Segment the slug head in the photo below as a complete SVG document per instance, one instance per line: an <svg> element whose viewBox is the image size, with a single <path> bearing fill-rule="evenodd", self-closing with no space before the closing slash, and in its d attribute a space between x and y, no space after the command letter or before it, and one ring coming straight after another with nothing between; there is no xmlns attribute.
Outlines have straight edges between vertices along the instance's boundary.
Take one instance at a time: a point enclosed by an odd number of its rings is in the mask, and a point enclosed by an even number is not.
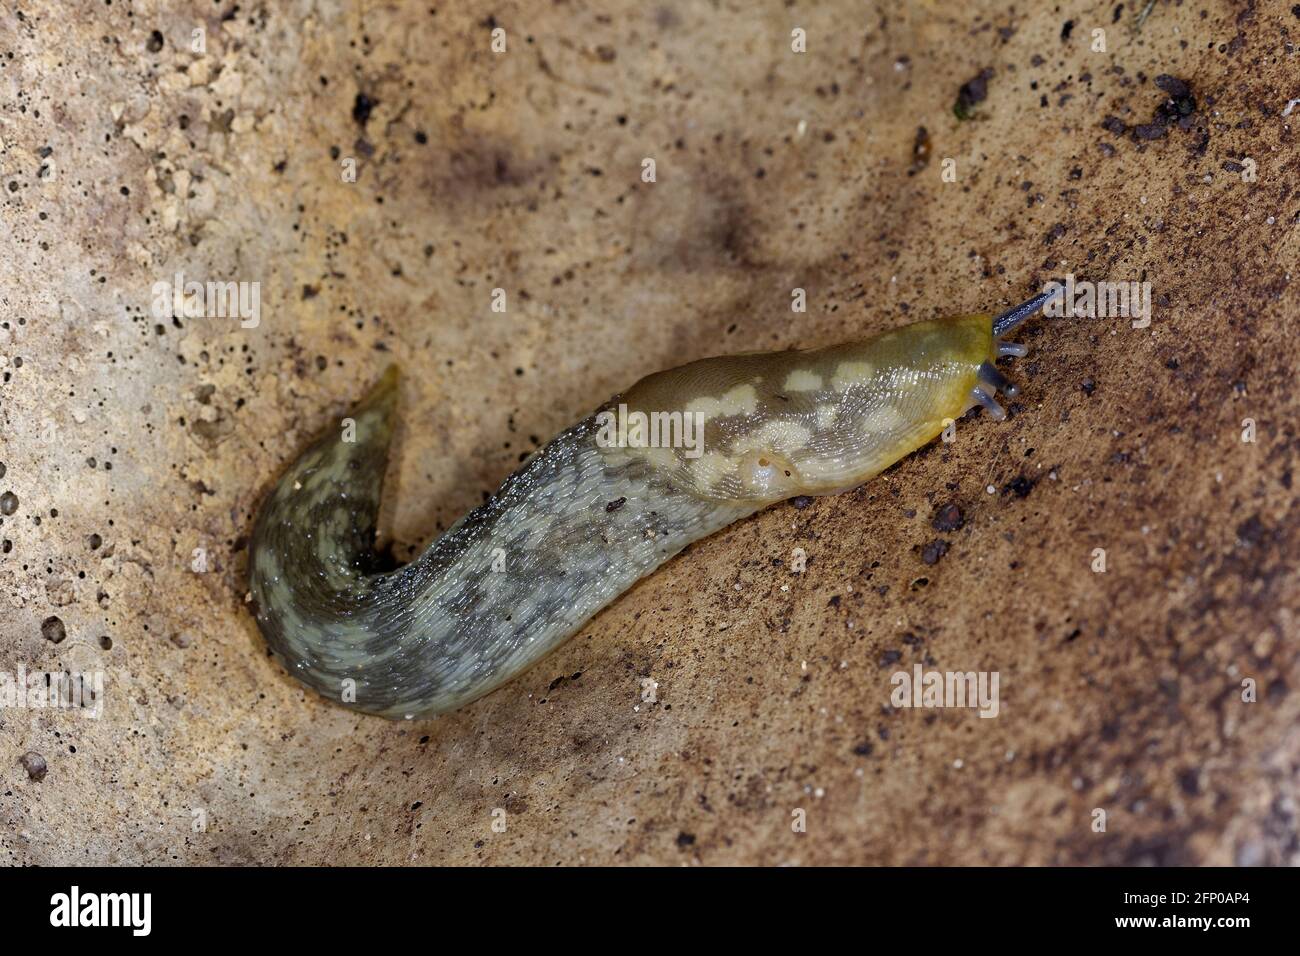
<svg viewBox="0 0 1300 956"><path fill-rule="evenodd" d="M637 455L648 460L677 487L704 499L764 503L802 494L830 494L854 487L933 438L977 401L982 369L998 355L989 315L968 315L912 324L865 341L814 350L740 354L702 360L646 377L604 409L613 426L597 442L611 464Z"/></svg>

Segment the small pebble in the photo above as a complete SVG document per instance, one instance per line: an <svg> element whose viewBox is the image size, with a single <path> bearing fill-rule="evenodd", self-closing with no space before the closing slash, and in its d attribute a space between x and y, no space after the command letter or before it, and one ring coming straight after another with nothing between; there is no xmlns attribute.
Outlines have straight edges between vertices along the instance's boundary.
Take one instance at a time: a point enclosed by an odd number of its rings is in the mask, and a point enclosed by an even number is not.
<svg viewBox="0 0 1300 956"><path fill-rule="evenodd" d="M32 781L39 782L45 778L48 769L46 759L36 752L28 751L22 755L19 761Z"/></svg>
<svg viewBox="0 0 1300 956"><path fill-rule="evenodd" d="M56 616L49 616L41 623L41 632L43 637L52 643L57 644L61 643L66 637L66 629L64 623Z"/></svg>

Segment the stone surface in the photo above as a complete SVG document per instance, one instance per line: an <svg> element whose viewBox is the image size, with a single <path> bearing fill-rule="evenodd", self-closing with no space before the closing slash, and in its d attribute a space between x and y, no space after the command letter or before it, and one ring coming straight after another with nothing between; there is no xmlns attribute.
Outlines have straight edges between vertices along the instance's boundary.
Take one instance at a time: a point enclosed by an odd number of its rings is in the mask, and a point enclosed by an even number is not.
<svg viewBox="0 0 1300 956"><path fill-rule="evenodd" d="M61 710L0 709L0 857L7 862L366 863L1297 863L1298 670L1297 360L1295 83L1300 22L1286 4L1159 1L1138 33L1132 5L1073 2L1053 13L991 3L586 5L134 2L69 4L15 1L0 11L0 487L17 498L0 525L0 667L104 674L98 720ZM646 372L712 353L828 344L937 314L1000 309L1067 271L1092 280L1151 281L1155 303L1149 328L1120 319L1039 320L1020 337L1033 351L1008 372L1024 389L1005 424L977 418L853 493L773 508L694 547L607 609L564 649L499 692L435 723L391 723L346 712L307 694L270 661L244 605L244 545L257 504L283 466L393 359L404 366L404 422L382 531L403 558L483 497L539 442ZM891 708L891 674L914 667L999 672L1001 713ZM260 319L155 319L153 287L180 272L188 279L260 282ZM790 312L793 288L807 289L808 312ZM792 28L807 30L807 53L791 52ZM507 52L490 51L493 27L506 30ZM492 289L506 290L508 312L491 311Z"/></svg>

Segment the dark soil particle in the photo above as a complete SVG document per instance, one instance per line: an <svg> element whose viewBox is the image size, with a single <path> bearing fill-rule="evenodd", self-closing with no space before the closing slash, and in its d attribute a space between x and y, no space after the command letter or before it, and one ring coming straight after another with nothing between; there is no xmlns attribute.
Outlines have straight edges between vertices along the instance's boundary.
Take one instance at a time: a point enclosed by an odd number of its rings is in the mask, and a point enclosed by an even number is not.
<svg viewBox="0 0 1300 956"><path fill-rule="evenodd" d="M1133 130L1138 139L1150 141L1161 138L1166 134L1167 130L1166 126L1158 124L1142 124L1137 126Z"/></svg>
<svg viewBox="0 0 1300 956"><path fill-rule="evenodd" d="M147 50L152 53L158 53L163 49L164 43L164 38L162 33L157 30L153 30L146 45Z"/></svg>
<svg viewBox="0 0 1300 956"><path fill-rule="evenodd" d="M1019 498L1026 498L1030 493L1034 487L1035 481L1024 476L1017 476L1005 485L1003 489L1003 494L1013 494Z"/></svg>
<svg viewBox="0 0 1300 956"><path fill-rule="evenodd" d="M994 71L990 68L986 68L960 87L953 109L954 115L960 120L970 119L972 108L987 98L987 90L988 80L992 78Z"/></svg>
<svg viewBox="0 0 1300 956"><path fill-rule="evenodd" d="M676 845L681 848L686 848L694 845L696 841L695 835L684 831L680 831L676 839Z"/></svg>
<svg viewBox="0 0 1300 956"><path fill-rule="evenodd" d="M798 510L803 510L812 504L812 498L808 496L797 496L791 499L791 505Z"/></svg>
<svg viewBox="0 0 1300 956"><path fill-rule="evenodd" d="M1134 133L1138 138L1148 140L1157 139L1165 135L1169 126L1177 124L1180 128L1187 129L1195 122L1192 118L1197 109L1197 102L1187 82L1167 74L1161 74L1155 78L1154 82L1169 98L1158 107L1151 123L1134 127Z"/></svg>
<svg viewBox="0 0 1300 956"><path fill-rule="evenodd" d="M1265 538L1267 530L1258 515L1254 515L1237 526L1235 530L1238 541L1249 548L1257 545Z"/></svg>
<svg viewBox="0 0 1300 956"><path fill-rule="evenodd" d="M64 623L56 616L49 616L41 623L41 632L43 637L52 643L57 644L61 643L66 637L66 629Z"/></svg>
<svg viewBox="0 0 1300 956"><path fill-rule="evenodd" d="M553 691L563 683L568 682L576 681L582 677L582 672L578 671L571 675L562 675L552 680L548 687L548 691Z"/></svg>
<svg viewBox="0 0 1300 956"><path fill-rule="evenodd" d="M622 508L627 500L624 496L617 499L609 502L605 506L606 513L612 513Z"/></svg>
<svg viewBox="0 0 1300 956"><path fill-rule="evenodd" d="M358 92L356 96L352 110L352 116L358 125L363 127L367 124L373 109L377 102L362 92Z"/></svg>
<svg viewBox="0 0 1300 956"><path fill-rule="evenodd" d="M48 769L46 760L41 754L32 751L28 751L22 755L19 761L32 781L39 782L45 778Z"/></svg>
<svg viewBox="0 0 1300 956"><path fill-rule="evenodd" d="M934 539L928 543L922 548L921 557L925 564L930 565L936 564L949 551L949 543L942 539Z"/></svg>
<svg viewBox="0 0 1300 956"><path fill-rule="evenodd" d="M1191 91L1187 83L1182 80L1167 74L1160 74L1154 80L1155 85L1176 100L1190 97Z"/></svg>
<svg viewBox="0 0 1300 956"><path fill-rule="evenodd" d="M954 502L949 502L941 507L936 511L931 523L935 530L943 532L952 532L960 529L964 524L964 516L960 507Z"/></svg>
<svg viewBox="0 0 1300 956"><path fill-rule="evenodd" d="M909 177L925 169L929 165L932 148L932 140L925 126L918 126L912 149L913 162L908 171Z"/></svg>
<svg viewBox="0 0 1300 956"><path fill-rule="evenodd" d="M0 514L8 516L16 512L18 505L18 498L11 490L0 494Z"/></svg>

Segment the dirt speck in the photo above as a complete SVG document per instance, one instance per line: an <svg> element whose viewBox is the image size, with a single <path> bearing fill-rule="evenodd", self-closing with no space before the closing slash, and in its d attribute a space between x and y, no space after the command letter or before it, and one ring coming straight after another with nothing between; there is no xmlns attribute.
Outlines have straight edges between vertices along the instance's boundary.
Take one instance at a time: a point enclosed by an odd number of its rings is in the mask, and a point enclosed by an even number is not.
<svg viewBox="0 0 1300 956"><path fill-rule="evenodd" d="M1035 484L1035 480L1022 475L1020 475L1008 482L1002 489L1004 495L1008 494L1013 495L1018 498L1026 498L1032 490Z"/></svg>
<svg viewBox="0 0 1300 956"><path fill-rule="evenodd" d="M921 551L921 557L923 562L927 565L934 565L949 551L949 543L945 540L936 538L924 545Z"/></svg>
<svg viewBox="0 0 1300 956"><path fill-rule="evenodd" d="M359 126L365 127L377 102L364 92L357 92L352 109L352 117Z"/></svg>
<svg viewBox="0 0 1300 956"><path fill-rule="evenodd" d="M931 524L935 530L943 532L953 532L959 530L965 524L963 511L956 502L948 502L935 511Z"/></svg>
<svg viewBox="0 0 1300 956"><path fill-rule="evenodd" d="M960 86L953 109L954 115L960 120L971 119L973 107L987 98L988 92L988 82L994 74L993 68L984 68L975 76Z"/></svg>

